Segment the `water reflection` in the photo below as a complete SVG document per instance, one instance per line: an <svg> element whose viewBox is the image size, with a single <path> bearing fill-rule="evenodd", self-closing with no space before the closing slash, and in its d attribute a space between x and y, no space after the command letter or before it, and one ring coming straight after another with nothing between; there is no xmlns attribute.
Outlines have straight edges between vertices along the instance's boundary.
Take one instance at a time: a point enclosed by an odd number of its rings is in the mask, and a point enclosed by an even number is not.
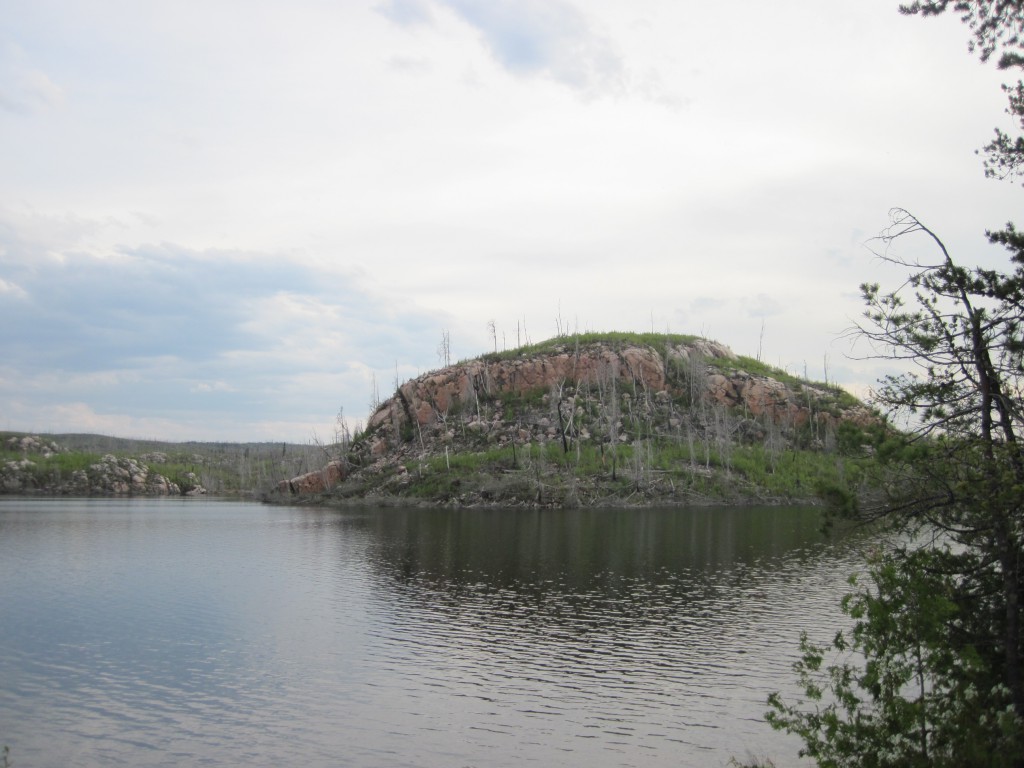
<svg viewBox="0 0 1024 768"><path fill-rule="evenodd" d="M0 499L0 742L11 743L19 765L101 765L514 766L725 765L731 756L771 754L779 765L792 763L797 744L767 729L761 719L768 691L789 685L799 630L809 624L826 637L834 631L836 601L856 555L820 539L817 512L805 509L596 510L567 512L508 510L364 510L343 512L195 502L41 500L24 503Z"/></svg>
<svg viewBox="0 0 1024 768"><path fill-rule="evenodd" d="M648 578L660 572L727 569L769 558L790 556L808 547L819 548L824 543L819 533L820 513L812 508L722 508L560 511L484 510L382 510L361 522L374 532L374 561L407 575L431 575L452 582L467 581L471 573L498 586L540 581L557 575L588 586L605 575Z"/></svg>
<svg viewBox="0 0 1024 768"><path fill-rule="evenodd" d="M819 535L819 512L809 509L729 509L568 511L383 511L360 523L371 531L368 556L378 597L371 662L393 674L398 686L427 698L438 693L460 704L445 730L463 728L463 737L485 751L521 733L535 733L531 745L549 760L564 752L567 764L678 764L679 755L745 756L777 743L761 722L767 692L786 685L795 644L794 615L834 610L836 594L832 573L821 574L830 589L807 589L816 564L829 548Z"/></svg>

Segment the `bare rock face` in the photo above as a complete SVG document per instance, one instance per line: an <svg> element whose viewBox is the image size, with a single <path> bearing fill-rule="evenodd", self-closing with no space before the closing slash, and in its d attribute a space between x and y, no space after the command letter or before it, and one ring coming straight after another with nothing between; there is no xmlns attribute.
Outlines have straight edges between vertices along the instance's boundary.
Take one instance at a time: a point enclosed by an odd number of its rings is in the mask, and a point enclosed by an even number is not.
<svg viewBox="0 0 1024 768"><path fill-rule="evenodd" d="M655 347L638 342L603 341L580 344L571 341L536 352L521 351L518 355L491 355L436 370L406 382L369 417L365 432L343 461L278 484L281 494L319 494L352 476L373 485L408 482L407 464L421 462L424 457L483 451L508 446L515 462L515 450L559 442L567 453L569 443L609 446L654 438L683 443L712 439L751 443L765 440L834 443L836 426L846 420L864 428L878 422L878 416L834 387L803 382L780 371L775 379L761 363L740 359L726 345L703 339L675 339Z"/></svg>
<svg viewBox="0 0 1024 768"><path fill-rule="evenodd" d="M617 385L638 382L646 389L662 392L666 387L665 360L651 347L636 346L614 349L604 344L592 344L578 350L556 352L527 357L491 361L480 359L442 369L407 382L400 387L395 396L381 405L368 421L368 431L384 424L413 423L423 427L444 420L453 407L470 405L480 397L492 398L507 394L520 394L541 389L558 388L566 383L594 385L609 384L614 379ZM716 353L732 355L726 348L716 344ZM676 352L682 360L684 353Z"/></svg>
<svg viewBox="0 0 1024 768"><path fill-rule="evenodd" d="M89 486L87 490L91 493L121 495L180 495L181 491L179 486L158 473L150 472L148 466L132 458L119 458L109 454L102 457L101 461L91 465L84 473Z"/></svg>
<svg viewBox="0 0 1024 768"><path fill-rule="evenodd" d="M609 387L613 379L617 387L640 388L648 392L670 394L681 386L679 378L699 379L697 391L706 395L710 403L744 411L748 415L795 427L805 426L815 412L815 404L829 393L807 385L799 394L782 382L766 376L753 375L730 365L727 372L717 372L715 362L728 361L732 364L739 359L726 345L701 338L690 343L669 345L665 358L649 346L628 345L620 348L601 343L518 358L494 360L479 359L435 371L405 383L368 418L367 431L372 432L383 425L425 427L446 421L453 410L471 408L482 398L492 399L511 394L517 395L538 390L559 391L565 384ZM864 426L875 418L866 407L859 413L842 414ZM372 455L380 456L386 449L377 437Z"/></svg>
<svg viewBox="0 0 1024 768"><path fill-rule="evenodd" d="M738 356L727 346L718 342L706 339L697 339L684 344L676 344L670 345L668 352L670 359L686 362L693 360L718 358L736 361Z"/></svg>
<svg viewBox="0 0 1024 768"><path fill-rule="evenodd" d="M332 461L323 468L282 482L278 484L278 491L283 494L292 494L305 495L323 493L344 480L347 475L347 464L342 461Z"/></svg>
<svg viewBox="0 0 1024 768"><path fill-rule="evenodd" d="M713 403L732 408L743 407L754 417L765 416L777 423L787 422L795 426L803 426L809 418L809 411L796 402L796 396L784 383L765 377L754 377L741 371L729 376L717 373L707 376L707 391Z"/></svg>
<svg viewBox="0 0 1024 768"><path fill-rule="evenodd" d="M184 496L198 496L207 494L207 489L201 484L198 476L193 472L187 472L184 476L184 483L181 489Z"/></svg>

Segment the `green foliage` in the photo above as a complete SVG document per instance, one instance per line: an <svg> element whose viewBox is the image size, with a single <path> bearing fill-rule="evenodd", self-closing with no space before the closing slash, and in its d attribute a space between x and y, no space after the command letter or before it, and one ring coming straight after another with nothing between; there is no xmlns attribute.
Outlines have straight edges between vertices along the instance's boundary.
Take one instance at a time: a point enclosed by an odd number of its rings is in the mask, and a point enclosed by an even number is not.
<svg viewBox="0 0 1024 768"><path fill-rule="evenodd" d="M798 392L806 381L784 370L746 356L739 356L735 359L723 358L716 358L709 362L717 369L723 372L730 372L743 371L753 375L771 377L785 384Z"/></svg>
<svg viewBox="0 0 1024 768"><path fill-rule="evenodd" d="M761 445L735 447L731 457L732 469L753 483L766 488L777 496L814 496L820 483L838 482L841 471L840 467L849 468L851 472L857 473L859 464L851 463L840 465L833 456L817 451L791 449L772 466L768 451ZM846 480L855 486L858 474Z"/></svg>
<svg viewBox="0 0 1024 768"><path fill-rule="evenodd" d="M19 451L2 450L0 454L0 462L28 460L32 464L28 469L37 487L44 487L50 484L67 481L75 471L86 470L101 459L101 455L89 452L77 453L56 453L46 456L39 454L24 455Z"/></svg>
<svg viewBox="0 0 1024 768"><path fill-rule="evenodd" d="M900 7L901 12L907 14L937 15L945 12L951 5L971 31L970 50L977 53L982 61L988 61L993 54L999 53L996 60L999 70L1024 69L1024 6L1014 0L1001 0L997 2L983 2L979 0L916 0ZM984 164L986 176L993 178L1020 178L1024 172L1024 137L1009 135L999 128L995 129L996 138L984 147L985 159ZM1015 84L1002 86L1008 100L1007 112L1019 126L1024 125L1024 84L1019 79Z"/></svg>
<svg viewBox="0 0 1024 768"><path fill-rule="evenodd" d="M876 441L876 435L879 435L879 430L875 428L866 429L848 421L843 421L838 426L836 431L837 449L844 456L858 456L863 454L866 447Z"/></svg>
<svg viewBox="0 0 1024 768"><path fill-rule="evenodd" d="M1024 634L1022 628L1024 532L1024 402L1024 238L1011 224L987 237L1010 252L1010 270L966 269L955 262L940 238L906 210L893 209L891 225L878 239L880 259L907 270L907 280L888 293L875 283L862 284L866 320L855 332L883 358L907 363L908 371L883 379L875 400L888 414L916 425L911 434L873 433L877 476L885 500L870 511L920 547L906 546L871 564L871 585L851 593L842 606L854 627L824 648L803 640L797 672L807 700L794 707L773 694L769 719L774 726L798 734L819 766L1024 766ZM985 60L998 51L1000 69L1024 67L1024 5L1018 2L985 3L978 0L916 0L900 9L907 14L936 15L952 7L973 32L971 47ZM995 140L985 147L987 176L1024 176L1024 137L1013 138L997 129ZM930 263L897 254L903 239L923 235L938 254ZM1013 118L1024 128L1024 82L1005 89ZM849 431L837 436L842 451L852 453L859 437ZM837 492L834 504L850 511L845 499Z"/></svg>
<svg viewBox="0 0 1024 768"><path fill-rule="evenodd" d="M859 333L897 357L917 362L918 369L884 379L876 399L891 413L913 416L919 426L914 432L842 429L836 437L842 454L859 455L866 437L877 461L867 465L884 502L860 511L842 484L824 488L832 507L842 515L868 513L920 546L899 548L871 564L869 585L850 594L842 607L855 626L824 648L803 640L797 672L807 700L799 706L786 704L776 695L771 698L770 722L803 738L806 752L823 766L1024 766L1024 687L1021 676L1021 524L1024 520L1024 452L1016 437L1024 426L1019 395L1024 384L1020 340L1024 275L965 270L954 263L937 237L906 212L898 211L885 243L919 232L928 235L944 256L940 264L923 267L897 260L888 249L884 257L910 270L909 280L899 290L886 294L876 285L863 285L867 321Z"/></svg>
<svg viewBox="0 0 1024 768"><path fill-rule="evenodd" d="M22 433L0 433L0 462L28 460L32 464L25 471L30 472L34 490L52 492L66 490L75 471L88 472L108 454L118 458L131 458L148 467L152 473L161 474L187 493L197 482L212 493L231 495L261 492L281 480L321 468L326 458L321 446L275 443L175 443L117 438L98 435L74 434L47 435L47 441L53 440L67 450L44 457L41 453L14 451L7 448L7 438L23 437Z"/></svg>
<svg viewBox="0 0 1024 768"><path fill-rule="evenodd" d="M801 639L801 659L794 665L805 700L794 705L785 702L777 692L770 697L767 718L772 727L799 735L805 744L800 754L814 758L822 768L991 767L1014 766L1024 755L1024 722L1014 713L1010 693L983 655L992 651L974 646L966 626L972 606L952 572L963 568L962 557L945 550L903 553L898 557L876 556L870 564L868 585L860 585L843 599L842 610L855 623L824 646L810 642L805 632Z"/></svg>
<svg viewBox="0 0 1024 768"><path fill-rule="evenodd" d="M495 362L563 350L570 351L577 347L600 343L613 346L642 345L651 346L662 356L666 356L668 344L676 345L693 343L702 337L692 335L622 332L591 332L558 336L536 343L501 352L484 354L481 359L490 362Z"/></svg>
<svg viewBox="0 0 1024 768"><path fill-rule="evenodd" d="M404 462L408 481L400 495L443 502L461 498L472 500L482 495L489 501L528 502L535 498L538 480L553 494L568 494L572 486L590 501L610 503L640 494L663 499L815 499L819 483L840 484L864 473L860 463L815 451L789 451L772 469L769 455L762 445L733 447L727 458L714 449L708 452L667 437L620 444L617 450L618 473L612 474L613 458L609 445L593 441L572 444L566 453L558 440L514 446L510 442L477 450L459 450Z"/></svg>

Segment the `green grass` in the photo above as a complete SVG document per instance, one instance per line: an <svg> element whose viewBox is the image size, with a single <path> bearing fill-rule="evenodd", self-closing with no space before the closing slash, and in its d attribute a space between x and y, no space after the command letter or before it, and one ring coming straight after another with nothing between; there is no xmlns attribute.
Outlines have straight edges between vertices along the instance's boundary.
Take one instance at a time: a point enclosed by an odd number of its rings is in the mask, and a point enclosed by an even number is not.
<svg viewBox="0 0 1024 768"><path fill-rule="evenodd" d="M578 490L607 500L624 499L638 493L651 495L668 494L673 497L733 500L741 498L815 500L819 489L856 481L863 474L862 462L834 453L791 449L771 455L762 445L744 446L734 445L724 454L696 443L694 448L670 439L656 439L633 444L620 444L616 450L591 442L571 446L567 454L558 440L515 447L505 445L481 451L466 451L405 462L409 480L402 496L444 502L463 496L531 502L539 491L548 499L567 498Z"/></svg>
<svg viewBox="0 0 1024 768"><path fill-rule="evenodd" d="M522 410L527 410L540 407L543 403L544 397L548 392L547 387L538 387L533 389L510 392L505 392L492 396L489 400L500 400L508 418Z"/></svg>
<svg viewBox="0 0 1024 768"><path fill-rule="evenodd" d="M668 344L681 344L692 343L701 339L699 336L679 334L620 332L589 332L554 337L537 343L499 352L490 352L479 357L488 363L531 356L561 350L570 352L577 348L593 344L606 344L616 347L635 345L644 345L653 347L660 355L665 356Z"/></svg>
<svg viewBox="0 0 1024 768"><path fill-rule="evenodd" d="M43 485L54 480L59 481L68 480L75 471L86 470L92 465L100 461L102 455L93 453L59 453L44 457L40 454L30 454L24 455L19 451L2 450L0 454L0 462L13 461L19 462L26 459L32 463L30 474L36 480L37 484Z"/></svg>
<svg viewBox="0 0 1024 768"><path fill-rule="evenodd" d="M772 378L786 385L796 394L800 394L805 386L814 388L819 395L814 402L816 408L823 409L831 403L839 408L850 408L859 405L860 401L854 396L835 384L814 381L796 376L782 369L769 365L750 357L739 356L735 360L724 358L717 358L708 361L711 366L724 373L743 371L751 375Z"/></svg>

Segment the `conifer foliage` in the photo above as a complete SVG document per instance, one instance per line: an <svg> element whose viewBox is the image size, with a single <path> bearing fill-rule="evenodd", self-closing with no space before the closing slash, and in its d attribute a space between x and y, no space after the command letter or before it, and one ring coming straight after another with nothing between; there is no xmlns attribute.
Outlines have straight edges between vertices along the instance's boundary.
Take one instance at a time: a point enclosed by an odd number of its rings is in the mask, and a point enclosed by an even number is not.
<svg viewBox="0 0 1024 768"><path fill-rule="evenodd" d="M802 639L802 657L796 668L805 700L793 704L773 694L768 719L774 727L798 734L804 741L804 753L825 766L1024 766L1024 671L1022 667L1022 584L1024 580L1024 315L1024 236L1011 224L987 234L990 241L1007 249L1007 269L963 268L934 231L907 211L896 209L889 228L877 239L877 256L906 272L906 281L892 291L871 283L860 286L867 310L854 333L870 345L870 355L900 361L908 371L881 381L874 400L889 413L903 415L912 428L881 438L875 446L883 499L859 512L899 531L901 543L870 560L866 582L857 583L842 605L853 627L823 646ZM938 0L901 6L903 14L937 15L952 9L972 31L970 49L987 62L994 55L1001 70L1024 69L1024 1ZM1024 177L1024 138L996 130L996 138L984 148L986 175L1001 178ZM1007 84L1008 112L1024 130L1024 83ZM928 263L901 257L901 247L909 238L924 238L933 257Z"/></svg>

